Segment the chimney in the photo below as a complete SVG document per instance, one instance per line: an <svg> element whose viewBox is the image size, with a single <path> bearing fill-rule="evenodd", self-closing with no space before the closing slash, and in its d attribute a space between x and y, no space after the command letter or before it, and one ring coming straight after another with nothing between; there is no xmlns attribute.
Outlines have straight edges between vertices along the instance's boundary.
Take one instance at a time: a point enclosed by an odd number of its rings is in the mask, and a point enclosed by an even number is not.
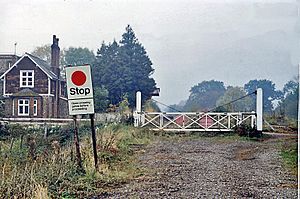
<svg viewBox="0 0 300 199"><path fill-rule="evenodd" d="M57 36L55 35L53 35L53 44L51 46L51 70L56 74L59 79L60 77L60 70L59 66L60 54L60 49L58 45L58 43L59 39L55 37Z"/></svg>

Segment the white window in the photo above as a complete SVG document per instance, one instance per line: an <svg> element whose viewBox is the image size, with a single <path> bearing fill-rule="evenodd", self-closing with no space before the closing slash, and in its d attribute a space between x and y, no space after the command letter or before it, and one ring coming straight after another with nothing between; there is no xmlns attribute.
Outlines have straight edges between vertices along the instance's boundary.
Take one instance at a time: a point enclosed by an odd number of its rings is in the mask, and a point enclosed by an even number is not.
<svg viewBox="0 0 300 199"><path fill-rule="evenodd" d="M29 87L33 88L34 86L34 70L20 70L20 87Z"/></svg>
<svg viewBox="0 0 300 199"><path fill-rule="evenodd" d="M38 100L34 99L33 113L34 116L37 116L37 101Z"/></svg>
<svg viewBox="0 0 300 199"><path fill-rule="evenodd" d="M19 99L18 102L18 115L23 116L28 116L29 114L29 100L27 99Z"/></svg>

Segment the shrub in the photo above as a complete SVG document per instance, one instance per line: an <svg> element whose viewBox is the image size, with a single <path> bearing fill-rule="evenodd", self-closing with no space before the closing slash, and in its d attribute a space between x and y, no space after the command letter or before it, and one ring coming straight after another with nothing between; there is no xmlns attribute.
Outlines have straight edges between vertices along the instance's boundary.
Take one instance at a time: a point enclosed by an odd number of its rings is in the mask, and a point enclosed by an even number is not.
<svg viewBox="0 0 300 199"><path fill-rule="evenodd" d="M253 127L249 126L251 125L249 125L243 124L239 125L234 128L234 132L238 134L239 136L243 136L252 137L250 138L254 137L258 138L262 136L260 131L259 133L258 131L257 131L255 126Z"/></svg>

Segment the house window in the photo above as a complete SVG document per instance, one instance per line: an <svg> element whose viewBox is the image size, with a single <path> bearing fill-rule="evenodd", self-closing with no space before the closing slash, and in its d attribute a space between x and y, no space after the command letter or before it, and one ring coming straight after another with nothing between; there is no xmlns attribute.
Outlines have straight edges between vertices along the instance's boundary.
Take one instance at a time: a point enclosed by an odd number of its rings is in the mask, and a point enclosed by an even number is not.
<svg viewBox="0 0 300 199"><path fill-rule="evenodd" d="M18 115L23 116L28 116L29 114L29 100L27 99L19 99L18 102Z"/></svg>
<svg viewBox="0 0 300 199"><path fill-rule="evenodd" d="M34 70L20 70L20 87L32 87L33 89L34 85Z"/></svg>
<svg viewBox="0 0 300 199"><path fill-rule="evenodd" d="M38 100L34 99L33 113L34 116L37 116L37 101Z"/></svg>

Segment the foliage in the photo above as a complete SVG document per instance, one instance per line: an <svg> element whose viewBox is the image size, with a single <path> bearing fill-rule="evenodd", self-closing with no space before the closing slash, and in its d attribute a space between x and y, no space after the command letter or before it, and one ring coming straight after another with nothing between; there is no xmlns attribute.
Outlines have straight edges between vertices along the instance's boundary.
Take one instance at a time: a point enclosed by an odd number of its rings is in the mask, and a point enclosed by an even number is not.
<svg viewBox="0 0 300 199"><path fill-rule="evenodd" d="M124 114L128 113L127 114L131 112L129 106L128 98L126 94L125 96L124 94L123 99L119 104L118 112L122 113L120 114Z"/></svg>
<svg viewBox="0 0 300 199"><path fill-rule="evenodd" d="M147 112L160 112L160 109L156 103L152 100L147 100L144 106L144 110Z"/></svg>
<svg viewBox="0 0 300 199"><path fill-rule="evenodd" d="M94 87L94 100L95 112L99 113L100 112L105 112L108 106L109 101L108 100L108 93L107 89L106 89L103 87Z"/></svg>
<svg viewBox="0 0 300 199"><path fill-rule="evenodd" d="M135 147L149 143L152 140L151 135L147 130L137 129L132 127L120 125L109 125L105 127L101 126L96 130L98 139L97 146L97 150L100 160L99 171L95 171L91 147L90 136L86 136L90 130L88 126L80 125L79 133L81 150L85 173L78 173L74 159L74 150L72 144L72 139L73 133L67 131L71 126L50 128L48 138L43 138L43 129L30 126L23 126L23 134L25 134L27 142L22 148L14 146L10 151L10 138L5 140L0 140L0 167L1 171L0 178L0 198L31 198L35 196L38 198L89 198L98 194L104 191L107 185L112 184L117 184L140 175L142 171L133 164L135 159L134 155ZM16 126L7 125L8 131L18 137Z"/></svg>
<svg viewBox="0 0 300 199"><path fill-rule="evenodd" d="M31 54L40 58L44 60L50 65L51 63L51 44L46 44L44 45L35 47L35 48L31 53ZM61 50L60 53L60 65L64 65L65 61L64 63L65 55L65 50Z"/></svg>
<svg viewBox="0 0 300 199"><path fill-rule="evenodd" d="M297 139L292 139L288 140L284 140L286 141L282 144L282 149L280 154L284 161L285 165L288 169L290 169L293 174L297 175L298 161L298 154L297 143Z"/></svg>
<svg viewBox="0 0 300 199"><path fill-rule="evenodd" d="M77 47L79 48L71 47L70 47L66 50L64 50L64 63L61 64L66 65L81 65L90 64L94 63L95 57L94 52L90 50L87 48Z"/></svg>
<svg viewBox="0 0 300 199"><path fill-rule="evenodd" d="M216 106L216 102L220 96L222 96L225 92L225 90L224 83L219 81L211 80L209 81L203 81L197 85L193 86L190 91L190 95L184 107L184 110L189 111L197 111L202 110L200 111L208 110Z"/></svg>
<svg viewBox="0 0 300 199"><path fill-rule="evenodd" d="M94 53L90 50L87 48L77 47L79 48L72 47L67 48L69 49L64 49L60 51L60 64L61 66L70 65L77 65L90 64L94 63L95 57ZM50 43L45 45L39 46L34 49L31 53L32 54L44 60L49 64L51 64L51 47Z"/></svg>
<svg viewBox="0 0 300 199"><path fill-rule="evenodd" d="M51 44L46 44L41 46L35 47L35 48L31 53L31 54L40 58L44 60L48 63L50 64L51 62Z"/></svg>
<svg viewBox="0 0 300 199"><path fill-rule="evenodd" d="M252 128L250 125L242 124L237 126L236 126L234 130L235 134L236 133L240 136L253 138L254 137L258 138L262 136L261 132L259 132L255 129L257 128L255 127Z"/></svg>
<svg viewBox="0 0 300 199"><path fill-rule="evenodd" d="M93 70L94 78L92 83L96 86L104 86L109 92L109 97L110 103L114 105L119 104L123 100L123 96L126 94L128 98L129 105L133 107L135 103L135 95L136 91L141 91L143 94L143 101L151 97L151 94L155 89L156 84L153 78L150 78L154 71L152 67L152 63L147 54L145 49L136 37L131 27L128 25L126 28L126 32L122 36L122 40L118 43L115 41L107 45L103 42L99 50L98 50L96 59Z"/></svg>
<svg viewBox="0 0 300 199"><path fill-rule="evenodd" d="M244 88L247 93L248 94L256 91L257 88L262 88L263 90L263 98L264 112L269 113L273 110L272 101L281 99L283 97L283 93L281 91L275 90L275 84L270 80L262 79L264 80L251 80L247 83L244 86ZM252 96L253 100L255 100L255 96Z"/></svg>
<svg viewBox="0 0 300 199"><path fill-rule="evenodd" d="M224 95L219 98L216 103L219 108L219 112L221 109L221 105L223 109L224 112L224 110L227 112L248 111L251 111L251 109L253 106L254 102L253 98L247 97L244 98L237 101L233 103L227 104L230 102L246 95L246 92L240 87L228 87L225 92Z"/></svg>
<svg viewBox="0 0 300 199"><path fill-rule="evenodd" d="M299 87L297 82L295 81L289 81L289 82L285 84L283 89L284 95L284 99L280 103L278 109L277 107L277 112L279 112L282 117L288 116L290 118L297 119L298 109L298 103Z"/></svg>

